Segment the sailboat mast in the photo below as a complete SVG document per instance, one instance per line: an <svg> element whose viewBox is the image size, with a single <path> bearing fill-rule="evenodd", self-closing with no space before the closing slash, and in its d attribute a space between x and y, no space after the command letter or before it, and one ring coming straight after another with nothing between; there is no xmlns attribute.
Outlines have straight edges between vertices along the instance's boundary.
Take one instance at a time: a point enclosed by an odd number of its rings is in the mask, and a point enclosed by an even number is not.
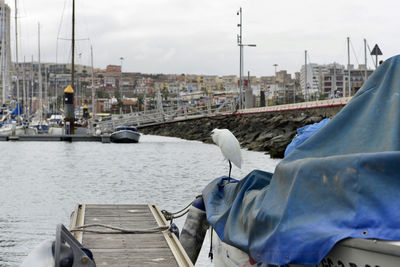
<svg viewBox="0 0 400 267"><path fill-rule="evenodd" d="M34 95L34 63L33 55L31 55L31 63L30 80L31 97L30 100L30 113L33 114L34 110L34 101L33 103ZM36 112L36 109L35 110Z"/></svg>
<svg viewBox="0 0 400 267"><path fill-rule="evenodd" d="M350 39L351 38L347 37L347 41L348 55L348 96L351 96L351 81L350 64Z"/></svg>
<svg viewBox="0 0 400 267"><path fill-rule="evenodd" d="M16 77L16 81L17 99L17 105L18 109L17 111L18 117L20 114L20 108L19 104L20 100L19 81L18 76L19 76L18 55L18 38L17 19L18 13L17 4L17 0L15 0L15 37L16 55L16 63L15 67Z"/></svg>
<svg viewBox="0 0 400 267"><path fill-rule="evenodd" d="M71 85L73 89L74 90L75 90L74 83L74 76L75 69L74 65L75 59L74 60L75 52L75 0L73 0L72 5L72 54L71 79Z"/></svg>
<svg viewBox="0 0 400 267"><path fill-rule="evenodd" d="M305 96L305 100L308 101L309 99L308 95L307 82L307 50L305 50L305 70L304 74L305 72L304 82ZM276 73L275 75L275 81L276 79Z"/></svg>
<svg viewBox="0 0 400 267"><path fill-rule="evenodd" d="M367 41L364 37L364 49L365 65L365 71L364 75L365 75L364 83L366 82L368 78L367 65Z"/></svg>
<svg viewBox="0 0 400 267"><path fill-rule="evenodd" d="M5 4L5 0L2 0L1 13L2 26L1 33L2 31L1 38L1 56L2 82L2 104L4 105L6 102L6 52L5 40L6 36L6 17Z"/></svg>
<svg viewBox="0 0 400 267"><path fill-rule="evenodd" d="M93 59L93 49L91 45L91 59L92 75L92 115L95 120L96 116L96 108L95 95L94 80L94 76Z"/></svg>
<svg viewBox="0 0 400 267"><path fill-rule="evenodd" d="M27 98L28 100L26 89L26 79L25 74L26 76L25 69L26 64L25 57L24 55L23 73L22 83L23 85L23 100L24 106L23 104L24 110L24 114L28 115L27 112L27 105L28 101Z"/></svg>
<svg viewBox="0 0 400 267"><path fill-rule="evenodd" d="M42 121L42 84L42 74L41 70L40 47L40 23L38 23L38 60L39 82L39 118L40 124Z"/></svg>

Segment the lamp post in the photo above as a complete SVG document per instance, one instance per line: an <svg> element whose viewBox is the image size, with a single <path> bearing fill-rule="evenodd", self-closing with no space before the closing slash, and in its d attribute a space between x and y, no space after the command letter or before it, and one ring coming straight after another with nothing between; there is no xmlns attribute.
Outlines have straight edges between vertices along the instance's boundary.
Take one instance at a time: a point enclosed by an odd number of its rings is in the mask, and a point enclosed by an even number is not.
<svg viewBox="0 0 400 267"><path fill-rule="evenodd" d="M278 64L274 63L276 64L273 64L273 65L275 69L275 74L274 78L275 88L274 93L275 101L276 103L276 97L275 97L278 90L277 89L277 76L276 78L277 74L277 68ZM276 104L275 102L274 104Z"/></svg>
<svg viewBox="0 0 400 267"><path fill-rule="evenodd" d="M236 14L240 16L240 23L237 25L240 29L240 33L237 37L238 47L239 45L240 51L240 69L239 88L239 96L240 100L239 107L241 110L243 107L243 60L243 47L246 46L252 47L256 47L256 44L243 44L242 41L243 37L242 32L242 10L241 6L239 10Z"/></svg>

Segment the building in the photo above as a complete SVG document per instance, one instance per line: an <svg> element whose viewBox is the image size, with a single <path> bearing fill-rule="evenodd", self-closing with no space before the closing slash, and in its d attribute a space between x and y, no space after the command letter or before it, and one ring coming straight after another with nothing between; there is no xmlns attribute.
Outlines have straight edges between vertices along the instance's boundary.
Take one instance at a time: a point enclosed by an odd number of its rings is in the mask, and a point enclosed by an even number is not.
<svg viewBox="0 0 400 267"><path fill-rule="evenodd" d="M319 65L315 63L309 63L311 64L307 64L307 68L306 69L304 65L301 66L300 75L300 83L301 93L303 96L305 100L310 100L317 99L319 98L320 86L320 78L323 74L327 72L326 66L322 65Z"/></svg>
<svg viewBox="0 0 400 267"><path fill-rule="evenodd" d="M359 65L358 69L354 69L353 65L350 65L350 91L349 88L349 81L348 83L349 72L344 66L335 63L328 65L327 72L322 75L321 82L321 98L331 98L347 96L351 96L355 94L361 87L371 74L372 74L373 70L366 69L365 65Z"/></svg>

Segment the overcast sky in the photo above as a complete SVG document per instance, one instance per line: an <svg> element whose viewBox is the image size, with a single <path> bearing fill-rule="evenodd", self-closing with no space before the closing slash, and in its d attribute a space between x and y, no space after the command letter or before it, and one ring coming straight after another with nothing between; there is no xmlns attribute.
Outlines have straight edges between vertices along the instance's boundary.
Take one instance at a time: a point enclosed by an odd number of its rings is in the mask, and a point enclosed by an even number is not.
<svg viewBox="0 0 400 267"><path fill-rule="evenodd" d="M243 44L257 44L257 47L244 47L244 72L250 71L251 75L261 76L274 74L273 64L278 64L277 70L286 69L290 74L299 71L304 62L304 51L308 50L309 62L323 64L335 62L347 65L347 36L351 39L351 64L364 63L364 49L363 39L366 38L371 50L377 42L384 54L381 58L386 59L399 53L400 46L399 19L400 2L393 0L300 0L200 0L76 0L76 38L81 40L77 41L76 62L90 65L90 45L93 46L95 67L105 68L108 64L120 65L122 56L123 71L149 73L173 73L231 75L239 75L239 51L237 40L239 17L235 14L242 6L243 14ZM71 58L70 42L56 38L71 38L71 12L72 0L18 0L19 10L19 61L30 61L33 54L35 62L38 54L37 23L41 23L41 62L69 62ZM6 0L12 9L14 17L14 1ZM367 60L372 68L371 56ZM12 51L16 46L13 41Z"/></svg>

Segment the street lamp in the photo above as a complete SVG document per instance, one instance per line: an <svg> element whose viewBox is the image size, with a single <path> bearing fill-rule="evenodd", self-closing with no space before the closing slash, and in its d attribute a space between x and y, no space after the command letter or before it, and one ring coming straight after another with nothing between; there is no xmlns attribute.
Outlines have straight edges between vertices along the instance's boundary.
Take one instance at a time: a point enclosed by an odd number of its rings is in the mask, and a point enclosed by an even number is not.
<svg viewBox="0 0 400 267"><path fill-rule="evenodd" d="M275 98L277 91L277 68L278 64L277 65L276 63L272 65L275 67L275 72L274 81L275 85L274 92L275 102L276 102L276 96ZM273 103L275 104L277 103L275 103Z"/></svg>
<svg viewBox="0 0 400 267"><path fill-rule="evenodd" d="M239 108L242 109L243 107L243 60L243 47L246 46L252 47L256 47L256 44L243 44L242 41L243 37L242 32L242 9L241 6L239 10L236 14L240 16L240 23L237 25L240 29L240 33L237 37L238 47L239 45L240 51L240 78L239 85L240 93L239 97L240 99Z"/></svg>

